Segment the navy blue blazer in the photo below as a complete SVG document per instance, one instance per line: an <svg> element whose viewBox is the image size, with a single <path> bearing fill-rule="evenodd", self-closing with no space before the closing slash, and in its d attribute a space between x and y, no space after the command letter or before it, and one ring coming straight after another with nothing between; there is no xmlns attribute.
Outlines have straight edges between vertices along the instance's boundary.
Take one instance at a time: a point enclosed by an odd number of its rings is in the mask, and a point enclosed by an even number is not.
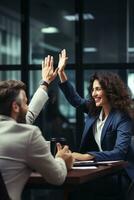
<svg viewBox="0 0 134 200"><path fill-rule="evenodd" d="M83 111L87 113L87 117L86 118L84 131L82 135L82 138L80 146L80 152L84 153L88 153L94 155L96 161L117 160L126 160L130 161L130 165L126 168L127 171L129 176L133 179L134 179L134 166L132 163L134 159L134 154L132 153L131 142L131 137L133 133L133 125L132 121L128 115L119 111L120 110L112 110L109 115L106 121L102 130L101 139L101 143L102 151L99 151L97 144L94 139L92 128L98 117L99 116L94 116L89 113L86 107L87 103L88 100L81 98L69 81L65 81L64 83L60 83L59 85L69 103L76 108L81 107L83 108Z"/></svg>

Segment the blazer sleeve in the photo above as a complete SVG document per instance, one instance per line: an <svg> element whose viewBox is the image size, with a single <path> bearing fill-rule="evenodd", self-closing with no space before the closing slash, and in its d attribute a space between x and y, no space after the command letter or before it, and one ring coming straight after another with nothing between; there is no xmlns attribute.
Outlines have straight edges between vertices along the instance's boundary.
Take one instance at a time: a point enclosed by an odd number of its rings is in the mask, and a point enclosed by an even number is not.
<svg viewBox="0 0 134 200"><path fill-rule="evenodd" d="M34 169L38 172L44 177L46 181L52 184L59 185L63 183L65 179L67 174L67 169L64 160L61 158L54 158L51 153L50 151L50 147L47 142L43 137L38 127L34 126L34 129L29 138L27 145L27 156L26 161L30 168Z"/></svg>
<svg viewBox="0 0 134 200"><path fill-rule="evenodd" d="M131 137L133 132L132 123L131 118L130 120L127 116L123 116L118 122L118 120L116 117L117 125L116 130L113 131L113 134L116 134L116 138L115 145L114 145L112 150L105 150L98 152L100 151L91 151L87 153L94 155L96 161L114 160L126 160L127 158L127 157L131 142ZM112 135L108 135L109 133L108 131L105 136L105 146L109 144L107 143L111 141L110 140L112 140ZM109 140L108 142L108 136L109 138L110 136ZM112 131L111 132L112 134Z"/></svg>
<svg viewBox="0 0 134 200"><path fill-rule="evenodd" d="M68 80L62 83L59 83L59 86L68 102L74 107L79 108L77 107L82 107L84 112L88 113L88 110L86 105L88 105L86 104L90 102L89 101L81 97L80 96L76 91L70 82Z"/></svg>
<svg viewBox="0 0 134 200"><path fill-rule="evenodd" d="M32 98L32 99L28 107L28 111L26 115L26 123L29 124L33 124L35 120L38 116L43 107L47 101L48 99L48 95L47 93L43 88L39 87Z"/></svg>

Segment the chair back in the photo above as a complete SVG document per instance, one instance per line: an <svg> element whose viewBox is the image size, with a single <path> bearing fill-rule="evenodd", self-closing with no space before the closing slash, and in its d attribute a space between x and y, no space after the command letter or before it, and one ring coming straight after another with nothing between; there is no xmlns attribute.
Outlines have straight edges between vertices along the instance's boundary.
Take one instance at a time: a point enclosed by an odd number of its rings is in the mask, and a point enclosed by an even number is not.
<svg viewBox="0 0 134 200"><path fill-rule="evenodd" d="M129 200L133 200L134 198L134 179L130 184L128 190L126 199ZM131 141L131 147L133 154L133 161L134 159L134 136L132 136Z"/></svg>
<svg viewBox="0 0 134 200"><path fill-rule="evenodd" d="M3 200L11 200L8 194L8 192L5 184L1 173L0 171L0 199Z"/></svg>
<svg viewBox="0 0 134 200"><path fill-rule="evenodd" d="M132 181L130 185L127 193L126 200L133 200L134 198L134 182Z"/></svg>

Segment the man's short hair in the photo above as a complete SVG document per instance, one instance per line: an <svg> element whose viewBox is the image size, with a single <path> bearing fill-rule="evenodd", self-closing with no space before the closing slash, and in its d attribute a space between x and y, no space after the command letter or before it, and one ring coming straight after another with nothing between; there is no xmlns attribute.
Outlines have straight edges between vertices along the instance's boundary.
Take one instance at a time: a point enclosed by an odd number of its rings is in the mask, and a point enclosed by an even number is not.
<svg viewBox="0 0 134 200"><path fill-rule="evenodd" d="M0 114L10 116L12 107L12 102L16 100L20 92L20 90L24 90L25 92L26 88L25 84L21 81L17 80L8 80L6 81L0 81Z"/></svg>

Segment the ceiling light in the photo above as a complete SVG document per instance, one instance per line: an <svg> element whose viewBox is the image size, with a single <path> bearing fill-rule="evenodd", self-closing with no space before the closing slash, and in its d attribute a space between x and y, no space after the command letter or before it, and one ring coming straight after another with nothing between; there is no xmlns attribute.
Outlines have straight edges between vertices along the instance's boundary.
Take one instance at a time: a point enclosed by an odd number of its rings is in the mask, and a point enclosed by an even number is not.
<svg viewBox="0 0 134 200"><path fill-rule="evenodd" d="M94 20L95 19L93 15L89 13L85 13L83 16L84 20Z"/></svg>
<svg viewBox="0 0 134 200"><path fill-rule="evenodd" d="M78 21L78 15L76 14L74 15L67 15L63 17L68 21Z"/></svg>
<svg viewBox="0 0 134 200"><path fill-rule="evenodd" d="M86 47L82 50L86 53L87 52L97 52L97 48L93 47Z"/></svg>
<svg viewBox="0 0 134 200"><path fill-rule="evenodd" d="M43 33L51 34L54 33L58 33L60 31L55 27L45 27L47 28L42 28L41 31Z"/></svg>
<svg viewBox="0 0 134 200"><path fill-rule="evenodd" d="M67 15L63 17L68 21L78 21L79 19L79 18L78 14L74 14L76 15ZM94 20L95 19L93 15L89 13L84 13L83 15L83 19L86 20Z"/></svg>

